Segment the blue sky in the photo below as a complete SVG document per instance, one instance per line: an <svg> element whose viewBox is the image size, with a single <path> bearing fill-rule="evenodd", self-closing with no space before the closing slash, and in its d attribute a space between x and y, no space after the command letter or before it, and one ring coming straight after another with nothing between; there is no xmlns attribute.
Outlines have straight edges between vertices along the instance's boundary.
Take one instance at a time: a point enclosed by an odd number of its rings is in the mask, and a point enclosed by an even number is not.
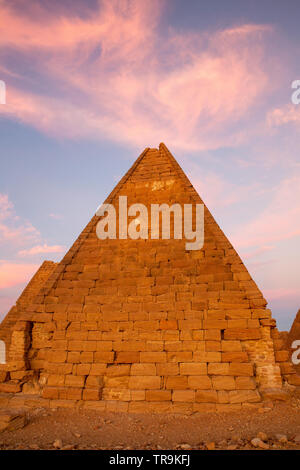
<svg viewBox="0 0 300 470"><path fill-rule="evenodd" d="M5 81L7 91L6 104L0 106L0 316L6 313L44 258L59 261L100 204L144 148L165 142L185 171L224 231L236 247L269 303L280 329L288 329L300 305L300 170L299 147L300 107L291 103L291 81L299 79L300 3L296 1L151 1L146 0L96 1L0 0L0 79Z"/></svg>

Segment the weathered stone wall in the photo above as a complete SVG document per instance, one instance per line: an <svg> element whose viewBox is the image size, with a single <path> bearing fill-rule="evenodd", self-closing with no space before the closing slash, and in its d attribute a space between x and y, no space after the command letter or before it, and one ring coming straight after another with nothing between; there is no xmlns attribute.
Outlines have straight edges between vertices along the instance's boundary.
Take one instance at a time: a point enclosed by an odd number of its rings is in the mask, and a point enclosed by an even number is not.
<svg viewBox="0 0 300 470"><path fill-rule="evenodd" d="M44 261L29 283L27 285L21 294L16 303L10 310L0 325L0 340L4 341L6 345L6 350L9 351L10 347L11 339L11 335L14 329L15 325L19 318L19 313L23 311L29 306L33 299L38 293L43 286L45 282L53 271L53 270L57 264L51 261Z"/></svg>

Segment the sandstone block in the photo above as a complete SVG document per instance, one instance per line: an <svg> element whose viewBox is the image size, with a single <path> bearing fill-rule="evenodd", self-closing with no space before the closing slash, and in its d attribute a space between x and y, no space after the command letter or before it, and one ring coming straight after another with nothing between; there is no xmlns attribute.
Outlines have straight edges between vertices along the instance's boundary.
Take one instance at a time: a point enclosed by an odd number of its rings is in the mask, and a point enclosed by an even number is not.
<svg viewBox="0 0 300 470"><path fill-rule="evenodd" d="M94 354L94 360L97 364L97 362L101 363L112 363L114 360L114 352L98 351L97 350Z"/></svg>
<svg viewBox="0 0 300 470"><path fill-rule="evenodd" d="M140 355L140 359L141 363L161 363L166 362L167 358L166 352L141 352Z"/></svg>
<svg viewBox="0 0 300 470"><path fill-rule="evenodd" d="M242 350L241 344L239 340L236 341L232 340L228 340L224 341L221 341L221 348L222 352L241 352Z"/></svg>
<svg viewBox="0 0 300 470"><path fill-rule="evenodd" d="M125 388L121 389L114 388L110 389L108 388L104 388L102 392L102 399L105 400L113 400L124 401L129 402L131 399L131 391Z"/></svg>
<svg viewBox="0 0 300 470"><path fill-rule="evenodd" d="M59 375L49 374L47 382L48 386L61 387L64 385L65 379L65 375Z"/></svg>
<svg viewBox="0 0 300 470"><path fill-rule="evenodd" d="M66 362L67 358L67 351L63 351L59 350L57 351L53 350L48 352L47 359L49 362L56 363L62 363Z"/></svg>
<svg viewBox="0 0 300 470"><path fill-rule="evenodd" d="M106 364L91 364L90 375L103 375L106 371Z"/></svg>
<svg viewBox="0 0 300 470"><path fill-rule="evenodd" d="M236 377L236 389L239 390L253 390L257 387L256 386L254 379L252 377L248 377L244 376L245 377Z"/></svg>
<svg viewBox="0 0 300 470"><path fill-rule="evenodd" d="M175 389L182 390L188 388L188 378L185 376L169 376L168 378L167 376L166 387L168 389L172 389L177 390Z"/></svg>
<svg viewBox="0 0 300 470"><path fill-rule="evenodd" d="M121 351L123 352L117 352L116 355L116 362L119 363L136 363L140 362L140 352L136 352L128 351L130 352L125 351ZM110 361L108 362L112 362L114 361Z"/></svg>
<svg viewBox="0 0 300 470"><path fill-rule="evenodd" d="M208 374L211 375L230 375L229 372L229 363L209 363L208 366Z"/></svg>
<svg viewBox="0 0 300 470"><path fill-rule="evenodd" d="M193 390L174 390L172 394L172 400L175 402L194 402L195 400L195 391Z"/></svg>
<svg viewBox="0 0 300 470"><path fill-rule="evenodd" d="M147 393L143 390L131 390L131 400L134 401L144 401L145 399L145 393Z"/></svg>
<svg viewBox="0 0 300 470"><path fill-rule="evenodd" d="M102 394L102 390L98 388L92 389L94 388L90 388L88 389L84 389L82 395L82 399L86 401L89 400L91 401L94 400L96 401L101 400Z"/></svg>
<svg viewBox="0 0 300 470"><path fill-rule="evenodd" d="M207 376L204 375L200 376L189 376L188 379L188 388L199 390L208 390L212 388L212 386L211 379Z"/></svg>
<svg viewBox="0 0 300 470"><path fill-rule="evenodd" d="M221 362L221 353L217 351L195 351L193 354L193 360L196 362L212 362L216 363L217 362Z"/></svg>
<svg viewBox="0 0 300 470"><path fill-rule="evenodd" d="M230 403L234 403L253 402L257 402L261 401L261 398L257 390L234 390L229 392L229 395Z"/></svg>
<svg viewBox="0 0 300 470"><path fill-rule="evenodd" d="M130 374L133 375L137 375L144 376L148 375L152 376L156 375L156 368L155 364L147 363L141 363L137 364L132 364Z"/></svg>
<svg viewBox="0 0 300 470"><path fill-rule="evenodd" d="M85 377L81 376L70 375L66 375L65 378L65 386L68 387L83 387L85 382Z"/></svg>
<svg viewBox="0 0 300 470"><path fill-rule="evenodd" d="M226 352L222 353L222 362L248 362L249 360L247 352Z"/></svg>
<svg viewBox="0 0 300 470"><path fill-rule="evenodd" d="M106 375L110 377L114 377L129 376L130 372L130 365L124 364L120 365L110 365L105 369L107 370L104 369ZM97 375L101 375L103 374L99 374Z"/></svg>
<svg viewBox="0 0 300 470"><path fill-rule="evenodd" d="M195 363L192 362L188 363L181 363L180 366L180 374L183 375L206 375L207 373L207 367L206 363Z"/></svg>
<svg viewBox="0 0 300 470"><path fill-rule="evenodd" d="M44 387L42 391L42 397L48 399L46 398L53 399L58 399L59 395L59 391L60 389L56 387Z"/></svg>
<svg viewBox="0 0 300 470"><path fill-rule="evenodd" d="M81 400L82 398L82 389L80 388L68 388L66 392L66 399L69 400Z"/></svg>
<svg viewBox="0 0 300 470"><path fill-rule="evenodd" d="M213 376L212 379L212 383L213 389L218 390L235 390L236 388L234 377L230 376Z"/></svg>
<svg viewBox="0 0 300 470"><path fill-rule="evenodd" d="M76 368L76 375L82 375L84 376L89 375L91 368L91 364L78 364Z"/></svg>
<svg viewBox="0 0 300 470"><path fill-rule="evenodd" d="M156 366L157 375L162 376L175 376L179 374L179 365L175 363L157 363Z"/></svg>
<svg viewBox="0 0 300 470"><path fill-rule="evenodd" d="M224 335L224 339L227 340L235 340L233 339L240 340L254 340L261 339L261 333L260 329L256 328L257 329L243 328L232 328L230 329L225 329Z"/></svg>
<svg viewBox="0 0 300 470"><path fill-rule="evenodd" d="M163 330L177 330L178 328L178 324L176 320L161 320L159 323L159 328Z"/></svg>
<svg viewBox="0 0 300 470"><path fill-rule="evenodd" d="M168 352L167 355L167 362L173 362L177 363L184 362L192 361L193 356L193 352L191 351L183 351L181 352Z"/></svg>
<svg viewBox="0 0 300 470"><path fill-rule="evenodd" d="M253 369L253 365L249 363L230 363L229 367L229 371L228 375L241 376L253 376L254 374Z"/></svg>
<svg viewBox="0 0 300 470"><path fill-rule="evenodd" d="M146 401L158 402L165 401L170 401L171 399L171 391L169 390L146 390L146 394L145 397Z"/></svg>
<svg viewBox="0 0 300 470"><path fill-rule="evenodd" d="M276 362L287 362L289 359L289 351L285 350L280 350L282 351L275 351L275 358Z"/></svg>
<svg viewBox="0 0 300 470"><path fill-rule="evenodd" d="M195 394L195 400L196 402L205 403L217 403L218 399L218 396L216 391L214 390L197 390Z"/></svg>
<svg viewBox="0 0 300 470"><path fill-rule="evenodd" d="M129 381L129 389L136 389L134 390L143 389L148 390L152 389L157 390L155 389L160 389L161 382L161 378L157 376L130 376Z"/></svg>

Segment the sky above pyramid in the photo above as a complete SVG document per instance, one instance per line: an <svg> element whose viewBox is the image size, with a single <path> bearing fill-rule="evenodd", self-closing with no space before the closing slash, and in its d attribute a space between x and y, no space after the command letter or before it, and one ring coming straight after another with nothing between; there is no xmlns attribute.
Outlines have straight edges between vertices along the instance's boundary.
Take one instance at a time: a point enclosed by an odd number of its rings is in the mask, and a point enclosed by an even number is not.
<svg viewBox="0 0 300 470"><path fill-rule="evenodd" d="M267 299L280 328L288 329L299 305L300 293L299 259L300 223L300 174L299 145L300 106L291 102L291 82L300 78L299 62L299 2L261 1L246 2L213 0L209 2L189 1L189 7L182 1L114 1L0 0L0 79L6 83L7 104L0 104L0 318L4 315L44 259L59 260L100 204L145 147L156 147L163 140L179 162L223 230L236 248Z"/></svg>

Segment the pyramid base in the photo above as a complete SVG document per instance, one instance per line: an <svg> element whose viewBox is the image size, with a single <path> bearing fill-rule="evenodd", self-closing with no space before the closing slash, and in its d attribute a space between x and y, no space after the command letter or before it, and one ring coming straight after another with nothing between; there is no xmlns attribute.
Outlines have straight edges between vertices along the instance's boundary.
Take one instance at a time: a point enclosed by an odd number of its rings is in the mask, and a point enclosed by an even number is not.
<svg viewBox="0 0 300 470"><path fill-rule="evenodd" d="M220 404L210 403L188 403L184 402L180 403L168 402L147 402L143 401L131 402L112 400L102 400L98 401L90 400L86 401L82 400L54 400L46 399L38 395L27 395L20 393L16 394L2 393L0 396L0 409L17 409L48 408L52 409L65 408L71 408L77 410L83 409L86 410L95 410L103 412L147 413L169 413L190 415L195 413L210 412L231 412L240 411L243 409L254 409L262 407L262 402L250 403L249 402Z"/></svg>

